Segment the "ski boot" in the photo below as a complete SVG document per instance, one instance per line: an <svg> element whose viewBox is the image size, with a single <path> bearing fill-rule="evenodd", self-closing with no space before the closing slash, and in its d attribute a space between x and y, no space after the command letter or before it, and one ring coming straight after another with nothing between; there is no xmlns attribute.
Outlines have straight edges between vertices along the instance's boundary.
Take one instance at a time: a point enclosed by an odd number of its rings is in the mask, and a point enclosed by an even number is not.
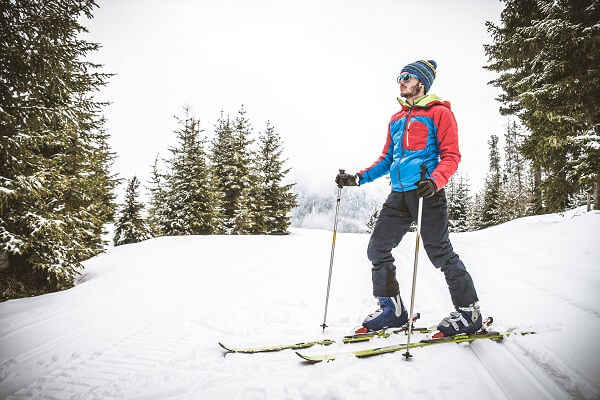
<svg viewBox="0 0 600 400"><path fill-rule="evenodd" d="M467 307L457 307L455 311L451 312L449 316L445 318L438 324L437 329L440 331L433 336L436 338L454 336L458 334L470 334L475 333L482 328L482 318L479 305L476 302Z"/></svg>
<svg viewBox="0 0 600 400"><path fill-rule="evenodd" d="M386 328L401 327L408 322L408 314L403 304L399 294L393 297L377 297L379 308L373 313L368 315L363 322L361 327L355 331L355 334L361 334L380 330Z"/></svg>

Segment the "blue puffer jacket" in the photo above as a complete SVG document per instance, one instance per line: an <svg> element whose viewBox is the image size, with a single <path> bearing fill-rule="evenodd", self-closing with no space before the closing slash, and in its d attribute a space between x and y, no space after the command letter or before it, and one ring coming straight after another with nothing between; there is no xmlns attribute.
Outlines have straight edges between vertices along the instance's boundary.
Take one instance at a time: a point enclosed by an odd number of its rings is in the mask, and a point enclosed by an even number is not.
<svg viewBox="0 0 600 400"><path fill-rule="evenodd" d="M428 175L435 183L438 190L444 187L457 168L461 158L458 145L457 124L448 102L441 101L438 96L431 94L418 99L412 107L404 101L399 99L403 109L392 116L389 124L386 142L381 155L370 167L360 171L360 184L370 182L384 175L389 172L393 191L402 192L416 189L415 183L420 180L420 164L427 165Z"/></svg>

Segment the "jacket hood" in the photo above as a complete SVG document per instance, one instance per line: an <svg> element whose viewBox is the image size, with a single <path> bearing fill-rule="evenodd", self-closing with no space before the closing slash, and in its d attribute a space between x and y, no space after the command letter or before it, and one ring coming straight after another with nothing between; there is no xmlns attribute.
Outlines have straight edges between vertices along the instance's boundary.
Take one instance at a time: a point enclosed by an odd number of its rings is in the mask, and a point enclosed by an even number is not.
<svg viewBox="0 0 600 400"><path fill-rule="evenodd" d="M440 97L434 94L429 94L419 98L415 101L414 106L425 108L431 107L435 105L442 105L450 109L450 102L441 100ZM399 97L397 99L404 109L409 109L411 108L410 104L403 99Z"/></svg>

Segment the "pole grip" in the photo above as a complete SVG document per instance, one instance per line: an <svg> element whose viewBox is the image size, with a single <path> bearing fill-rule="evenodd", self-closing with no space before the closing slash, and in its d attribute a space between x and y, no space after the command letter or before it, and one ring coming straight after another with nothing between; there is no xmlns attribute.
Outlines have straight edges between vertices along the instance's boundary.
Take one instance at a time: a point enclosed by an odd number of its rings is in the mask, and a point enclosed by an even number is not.
<svg viewBox="0 0 600 400"><path fill-rule="evenodd" d="M339 169L339 173L340 175L344 175L345 173L345 169ZM343 183L341 179L338 184L338 188L343 188ZM338 202L339 200L339 195L338 197Z"/></svg>
<svg viewBox="0 0 600 400"><path fill-rule="evenodd" d="M420 167L420 181L421 181L425 180L428 172L427 167L425 164L421 164Z"/></svg>

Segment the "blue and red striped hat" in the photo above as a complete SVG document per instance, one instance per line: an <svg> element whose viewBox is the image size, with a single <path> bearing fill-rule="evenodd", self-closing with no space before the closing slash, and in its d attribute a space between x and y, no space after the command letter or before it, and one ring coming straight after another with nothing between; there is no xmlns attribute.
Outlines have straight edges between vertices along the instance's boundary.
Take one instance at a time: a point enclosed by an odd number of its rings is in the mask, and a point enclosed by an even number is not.
<svg viewBox="0 0 600 400"><path fill-rule="evenodd" d="M418 78L424 86L426 94L428 92L436 76L436 72L437 64L434 60L420 60L407 65L400 72L407 72L417 76Z"/></svg>

